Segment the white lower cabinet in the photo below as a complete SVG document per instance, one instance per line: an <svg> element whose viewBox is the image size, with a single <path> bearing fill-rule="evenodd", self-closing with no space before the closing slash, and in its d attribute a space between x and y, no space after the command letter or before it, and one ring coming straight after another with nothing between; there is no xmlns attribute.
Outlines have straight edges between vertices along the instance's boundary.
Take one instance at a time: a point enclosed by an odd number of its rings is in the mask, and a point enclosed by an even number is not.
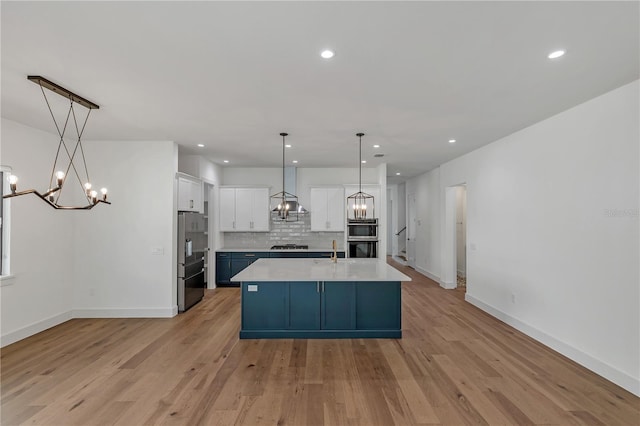
<svg viewBox="0 0 640 426"><path fill-rule="evenodd" d="M311 231L319 231L342 232L345 228L345 200L344 189L341 187L333 188L311 188L311 194L310 199L311 203L310 207Z"/></svg>
<svg viewBox="0 0 640 426"><path fill-rule="evenodd" d="M220 228L221 232L270 232L269 219L269 188L238 188L224 187L220 189L220 204L219 208Z"/></svg>

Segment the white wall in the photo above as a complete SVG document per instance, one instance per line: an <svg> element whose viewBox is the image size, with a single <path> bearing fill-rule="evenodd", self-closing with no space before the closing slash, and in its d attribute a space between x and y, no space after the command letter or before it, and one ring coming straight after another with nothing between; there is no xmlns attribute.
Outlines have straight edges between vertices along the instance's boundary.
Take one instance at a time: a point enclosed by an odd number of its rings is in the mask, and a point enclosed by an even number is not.
<svg viewBox="0 0 640 426"><path fill-rule="evenodd" d="M639 217L639 85L636 81L557 115L443 165L439 169L439 194L433 195L434 171L407 182L407 187L430 199L436 196L442 204L438 214L429 216L429 221L445 229L445 197L448 187L467 182L467 300L626 389L640 396L640 330ZM448 255L444 232L440 232L441 259L427 257L425 267L435 273ZM421 229L420 238L428 238L427 230Z"/></svg>
<svg viewBox="0 0 640 426"><path fill-rule="evenodd" d="M84 147L91 179L96 187L108 186L111 206L99 205L89 211L56 211L34 196L23 196L11 200L11 269L16 278L2 281L0 292L2 307L2 347L74 317L173 316L177 311L175 273L175 201L174 178L177 168L177 146L172 142L85 142ZM19 178L19 189L33 188L42 190L46 188L58 140L56 136L2 118L1 164L11 166ZM151 254L159 249L163 254Z"/></svg>
<svg viewBox="0 0 640 426"><path fill-rule="evenodd" d="M440 258L441 254L440 243L440 210L441 206L440 191L440 168L436 169L406 181L406 196L414 195L416 200L416 210L415 227L416 233L414 238L416 270L437 281L440 279Z"/></svg>
<svg viewBox="0 0 640 426"><path fill-rule="evenodd" d="M74 231L72 217L68 212L56 211L34 195L27 195L11 199L11 247L10 251L12 279L2 281L0 289L1 318L1 345L4 346L58 324L71 318L73 305L73 271L74 251L73 247ZM18 190L35 189L42 191L47 189L53 160L57 146L58 137L2 118L1 129L0 164L12 167L14 173L19 177Z"/></svg>
<svg viewBox="0 0 640 426"><path fill-rule="evenodd" d="M456 188L456 267L458 275L465 277L466 275L466 194L466 186L460 186Z"/></svg>
<svg viewBox="0 0 640 426"><path fill-rule="evenodd" d="M175 221L176 203L174 193L175 174L177 170L177 146L171 141L150 142L128 141L92 141L84 143L92 181L108 186L110 200L113 204L109 206L100 205L89 211L72 212L75 229L74 249L75 265L74 308L78 317L127 317L146 316L151 317L175 315L176 300L175 261Z"/></svg>

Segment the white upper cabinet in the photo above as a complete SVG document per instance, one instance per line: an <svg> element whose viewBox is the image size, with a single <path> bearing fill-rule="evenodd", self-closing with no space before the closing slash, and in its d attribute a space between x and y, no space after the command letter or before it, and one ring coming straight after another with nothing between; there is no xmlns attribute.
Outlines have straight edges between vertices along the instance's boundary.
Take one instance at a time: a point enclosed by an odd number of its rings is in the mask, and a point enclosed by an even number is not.
<svg viewBox="0 0 640 426"><path fill-rule="evenodd" d="M319 231L342 232L345 228L345 195L343 187L336 187L334 188L311 188L310 207L311 231Z"/></svg>
<svg viewBox="0 0 640 426"><path fill-rule="evenodd" d="M235 188L220 188L219 199L219 223L221 231L233 231L235 226L236 217L236 193Z"/></svg>
<svg viewBox="0 0 640 426"><path fill-rule="evenodd" d="M223 232L267 232L270 230L269 223L269 188L231 188L227 187L220 189L220 207L219 211L220 223L220 230Z"/></svg>
<svg viewBox="0 0 640 426"><path fill-rule="evenodd" d="M187 175L179 174L177 178L178 180L178 211L182 211L203 212L203 185L201 180Z"/></svg>

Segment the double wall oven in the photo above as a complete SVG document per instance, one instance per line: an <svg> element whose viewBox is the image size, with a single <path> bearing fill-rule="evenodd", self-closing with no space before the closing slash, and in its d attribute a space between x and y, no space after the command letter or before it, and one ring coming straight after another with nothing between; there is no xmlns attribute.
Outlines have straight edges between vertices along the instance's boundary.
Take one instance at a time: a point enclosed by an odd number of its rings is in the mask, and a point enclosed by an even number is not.
<svg viewBox="0 0 640 426"><path fill-rule="evenodd" d="M347 255L351 258L377 258L378 236L378 226L377 219L349 219L347 223Z"/></svg>

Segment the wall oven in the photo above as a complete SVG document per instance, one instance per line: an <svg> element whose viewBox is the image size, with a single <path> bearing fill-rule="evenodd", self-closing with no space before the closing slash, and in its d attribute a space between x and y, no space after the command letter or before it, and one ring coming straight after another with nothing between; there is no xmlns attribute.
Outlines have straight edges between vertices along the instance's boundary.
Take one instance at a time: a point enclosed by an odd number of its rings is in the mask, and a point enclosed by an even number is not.
<svg viewBox="0 0 640 426"><path fill-rule="evenodd" d="M377 258L378 238L378 226L377 219L349 219L347 223L347 256L350 258Z"/></svg>
<svg viewBox="0 0 640 426"><path fill-rule="evenodd" d="M371 240L367 241L363 240L356 241L348 241L347 246L348 258L377 258L377 252L378 240Z"/></svg>
<svg viewBox="0 0 640 426"><path fill-rule="evenodd" d="M349 219L347 225L348 234L347 235L348 240L365 239L378 239L378 228L377 219Z"/></svg>

